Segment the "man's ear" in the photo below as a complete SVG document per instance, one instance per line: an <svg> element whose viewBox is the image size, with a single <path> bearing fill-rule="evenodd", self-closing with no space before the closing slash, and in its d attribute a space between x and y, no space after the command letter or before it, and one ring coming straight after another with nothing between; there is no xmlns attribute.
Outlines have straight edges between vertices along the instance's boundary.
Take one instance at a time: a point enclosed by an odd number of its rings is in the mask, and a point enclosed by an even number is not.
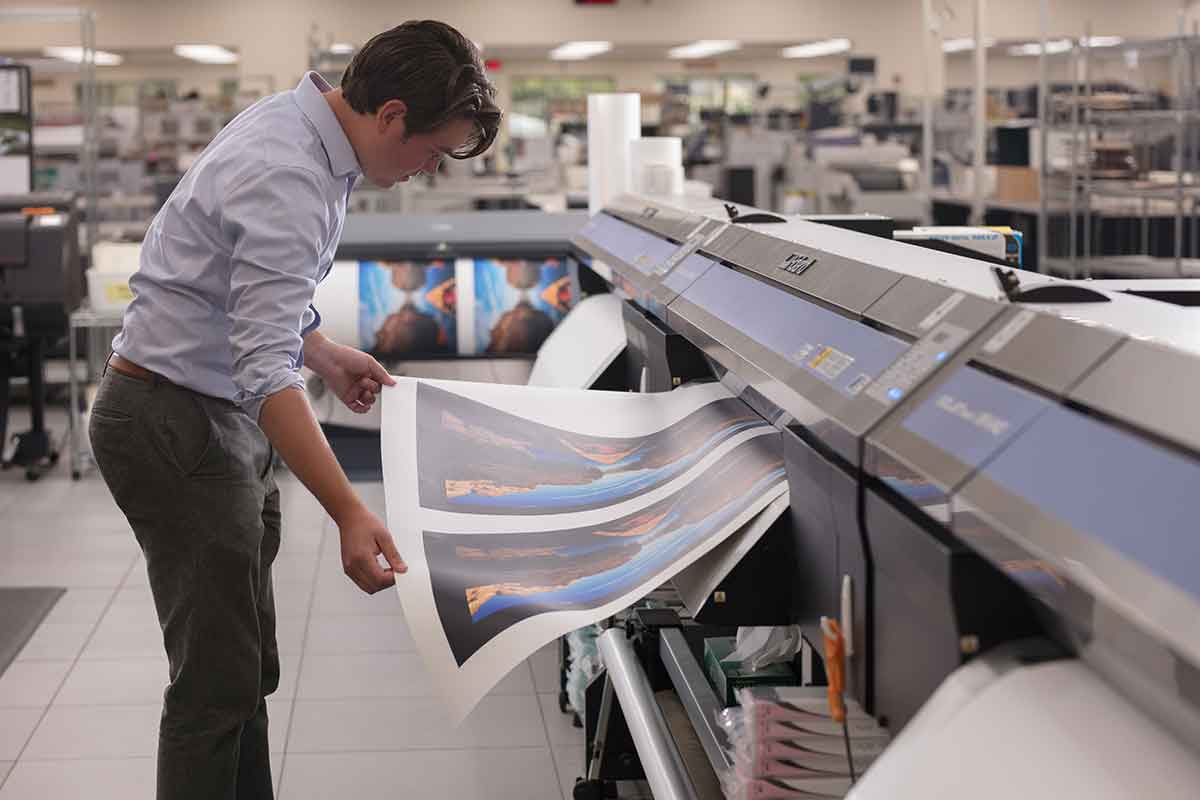
<svg viewBox="0 0 1200 800"><path fill-rule="evenodd" d="M392 99L381 105L376 111L376 119L378 131L382 134L388 132L396 123L401 126L401 136L405 135L405 126L407 111L407 104L401 99Z"/></svg>

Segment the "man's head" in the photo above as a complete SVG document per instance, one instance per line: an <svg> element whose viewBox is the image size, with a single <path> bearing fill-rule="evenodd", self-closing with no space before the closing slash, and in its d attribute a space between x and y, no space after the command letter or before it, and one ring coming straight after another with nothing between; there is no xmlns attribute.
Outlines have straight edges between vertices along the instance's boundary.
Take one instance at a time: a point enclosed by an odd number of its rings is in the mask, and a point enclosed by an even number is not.
<svg viewBox="0 0 1200 800"><path fill-rule="evenodd" d="M375 184L386 188L419 172L433 173L443 157L463 159L479 155L490 147L498 130L502 111L495 104L495 88L487 77L476 46L453 28L437 21L411 21L373 37L355 56L341 79L341 97L353 115L343 123L365 175Z"/></svg>

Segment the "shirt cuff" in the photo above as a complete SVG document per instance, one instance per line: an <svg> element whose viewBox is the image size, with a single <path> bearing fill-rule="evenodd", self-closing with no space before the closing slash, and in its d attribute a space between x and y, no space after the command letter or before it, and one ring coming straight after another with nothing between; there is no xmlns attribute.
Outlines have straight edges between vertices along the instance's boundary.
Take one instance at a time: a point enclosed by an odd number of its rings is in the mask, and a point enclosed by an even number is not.
<svg viewBox="0 0 1200 800"><path fill-rule="evenodd" d="M258 422L260 418L262 408L268 398L280 391L294 389L305 391L305 382L297 366L295 370L291 369L282 370L273 376L253 393L245 390L239 390L236 398L236 402L250 418Z"/></svg>
<svg viewBox="0 0 1200 800"><path fill-rule="evenodd" d="M302 327L301 336L302 338L318 328L322 322L322 318L318 310L310 303L302 316Z"/></svg>

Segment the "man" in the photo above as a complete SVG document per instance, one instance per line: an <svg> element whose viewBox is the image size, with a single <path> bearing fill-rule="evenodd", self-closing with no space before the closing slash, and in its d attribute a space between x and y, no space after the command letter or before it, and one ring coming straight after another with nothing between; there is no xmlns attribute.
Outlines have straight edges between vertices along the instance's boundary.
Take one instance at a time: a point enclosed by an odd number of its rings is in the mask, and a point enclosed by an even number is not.
<svg viewBox="0 0 1200 800"><path fill-rule="evenodd" d="M170 669L159 735L158 799L238 800L272 797L265 699L278 685L279 669L270 567L280 545L280 505L270 466L276 451L337 523L345 572L364 592L380 591L406 569L383 522L362 503L342 472L308 404L298 370L303 363L320 375L350 409L366 413L390 378L374 358L322 336L319 313L310 305L316 284L329 271L342 229L348 196L360 173L383 188L435 169L443 157L470 158L488 149L501 120L493 89L472 43L442 22L408 22L375 37L356 55L336 90L310 72L295 89L264 99L234 119L199 157L150 226L131 287L134 293L91 414L90 437L101 472L144 552Z"/></svg>

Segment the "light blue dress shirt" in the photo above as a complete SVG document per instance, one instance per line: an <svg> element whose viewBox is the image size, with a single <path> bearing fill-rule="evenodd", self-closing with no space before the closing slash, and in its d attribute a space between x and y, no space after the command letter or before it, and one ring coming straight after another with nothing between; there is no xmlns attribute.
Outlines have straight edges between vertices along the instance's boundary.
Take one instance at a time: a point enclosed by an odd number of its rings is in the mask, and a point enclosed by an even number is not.
<svg viewBox="0 0 1200 800"><path fill-rule="evenodd" d="M264 399L281 390L304 385L301 375L303 337L321 321L311 302L317 284L328 273L341 236L349 194L361 171L351 144L321 93L332 87L312 71L295 88L261 100L232 120L199 156L151 223L142 248L139 271L129 281L134 296L124 315L123 329L113 342L113 351L183 387L235 402L257 421Z"/></svg>

